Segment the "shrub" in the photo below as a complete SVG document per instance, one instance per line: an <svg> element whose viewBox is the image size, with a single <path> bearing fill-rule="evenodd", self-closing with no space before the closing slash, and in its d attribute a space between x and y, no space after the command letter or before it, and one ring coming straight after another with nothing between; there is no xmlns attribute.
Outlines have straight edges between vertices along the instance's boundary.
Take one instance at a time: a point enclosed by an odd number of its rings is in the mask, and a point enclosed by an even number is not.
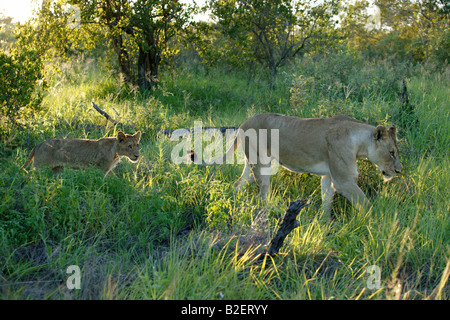
<svg viewBox="0 0 450 320"><path fill-rule="evenodd" d="M307 57L303 59L298 72L300 75L295 76L291 88L291 104L295 106L299 103L317 103L320 99L339 100L348 100L362 102L369 97L376 95L377 96L392 97L396 95L402 80L408 75L409 66L401 63L394 65L386 60L380 62L368 61L359 56L355 56L347 52L331 54L320 57Z"/></svg>
<svg viewBox="0 0 450 320"><path fill-rule="evenodd" d="M10 55L0 50L0 84L0 112L1 120L0 125L0 132L2 131L1 126L5 125L4 118L8 122L18 125L25 117L28 111L38 111L43 97L43 92L48 87L43 77L43 64L40 55L34 51L26 51L20 52L16 50L12 50Z"/></svg>

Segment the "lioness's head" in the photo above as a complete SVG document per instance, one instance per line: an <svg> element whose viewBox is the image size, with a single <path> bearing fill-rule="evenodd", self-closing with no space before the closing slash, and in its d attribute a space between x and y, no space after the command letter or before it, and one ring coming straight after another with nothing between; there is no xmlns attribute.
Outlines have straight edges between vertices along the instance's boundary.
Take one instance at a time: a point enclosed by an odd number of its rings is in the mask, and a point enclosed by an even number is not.
<svg viewBox="0 0 450 320"><path fill-rule="evenodd" d="M375 128L374 137L374 147L371 151L369 155L369 159L378 166L383 175L385 181L392 179L396 174L400 173L401 169L401 164L399 158L399 152L397 144L396 128L395 125L391 126L388 130L385 126L380 125Z"/></svg>
<svg viewBox="0 0 450 320"><path fill-rule="evenodd" d="M139 131L134 134L135 135L126 134L121 131L120 130L117 134L118 145L117 150L117 154L128 157L132 162L136 162L140 156L139 147L139 143L141 136L141 132Z"/></svg>

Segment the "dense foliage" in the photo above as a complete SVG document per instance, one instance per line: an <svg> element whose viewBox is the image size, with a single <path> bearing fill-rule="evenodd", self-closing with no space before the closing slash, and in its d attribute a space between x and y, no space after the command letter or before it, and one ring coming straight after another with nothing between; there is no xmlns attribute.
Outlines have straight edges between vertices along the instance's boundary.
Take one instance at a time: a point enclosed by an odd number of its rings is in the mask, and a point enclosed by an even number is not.
<svg viewBox="0 0 450 320"><path fill-rule="evenodd" d="M0 81L1 85L0 90L0 133L8 130L8 124L19 125L22 119L29 115L29 112L35 112L39 111L43 97L43 91L46 89L47 85L43 76L43 63L40 55L34 51L23 51L13 50L9 55L0 50Z"/></svg>

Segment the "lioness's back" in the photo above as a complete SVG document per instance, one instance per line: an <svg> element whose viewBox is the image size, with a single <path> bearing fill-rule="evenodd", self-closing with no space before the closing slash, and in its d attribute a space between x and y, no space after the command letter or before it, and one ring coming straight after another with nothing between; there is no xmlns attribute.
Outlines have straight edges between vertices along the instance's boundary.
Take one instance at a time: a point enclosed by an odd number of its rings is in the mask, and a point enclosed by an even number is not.
<svg viewBox="0 0 450 320"><path fill-rule="evenodd" d="M309 129L313 127L316 128L322 126L326 127L348 121L361 124L365 124L365 123L345 115L339 114L329 118L303 118L295 116L291 116L274 113L262 113L254 116L248 119L239 127L244 130L249 128L274 129L288 129L291 127L300 128L304 128L310 132Z"/></svg>

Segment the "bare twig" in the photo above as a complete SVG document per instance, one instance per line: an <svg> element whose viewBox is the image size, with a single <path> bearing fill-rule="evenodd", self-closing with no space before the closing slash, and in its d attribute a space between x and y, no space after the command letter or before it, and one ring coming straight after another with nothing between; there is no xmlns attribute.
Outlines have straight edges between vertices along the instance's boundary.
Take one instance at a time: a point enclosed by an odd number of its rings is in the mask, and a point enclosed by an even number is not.
<svg viewBox="0 0 450 320"><path fill-rule="evenodd" d="M110 114L108 114L100 108L93 102L92 102L94 109L100 113L102 115L108 120L112 122L115 125L119 124L119 122L113 119L108 115Z"/></svg>

